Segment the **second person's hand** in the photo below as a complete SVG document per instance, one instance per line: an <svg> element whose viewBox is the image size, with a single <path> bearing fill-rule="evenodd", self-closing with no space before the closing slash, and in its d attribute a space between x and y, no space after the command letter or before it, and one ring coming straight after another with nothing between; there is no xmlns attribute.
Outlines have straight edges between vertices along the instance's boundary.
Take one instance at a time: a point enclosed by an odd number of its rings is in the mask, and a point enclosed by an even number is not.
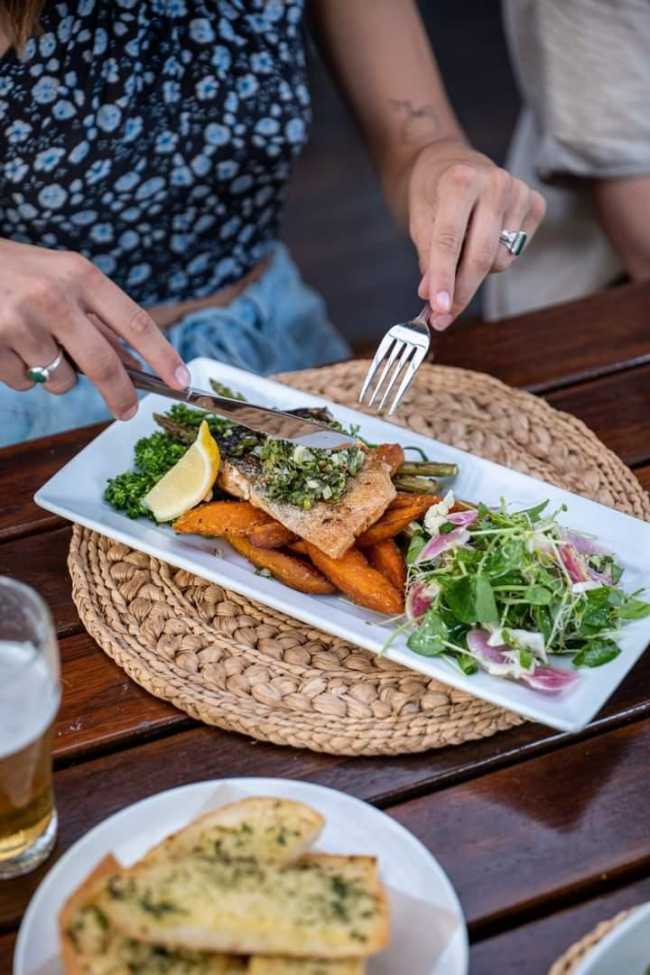
<svg viewBox="0 0 650 975"><path fill-rule="evenodd" d="M69 359L63 358L44 388L55 394L66 393L77 381L71 361L95 384L112 414L119 419L130 419L137 410L137 394L123 366L125 355L120 342L126 341L168 385L178 389L186 387L190 381L189 371L148 313L134 302L93 264L80 255L0 240L0 380L16 390L26 390L34 385L25 372L28 367L50 365L62 349Z"/></svg>
<svg viewBox="0 0 650 975"><path fill-rule="evenodd" d="M468 304L487 274L508 269L515 259L498 240L502 230L524 231L530 240L544 216L546 203L540 194L461 141L441 140L427 145L418 152L407 173L407 195L410 233L417 249L422 277L418 293L423 300L428 300L432 309L431 324L438 330L446 329Z"/></svg>

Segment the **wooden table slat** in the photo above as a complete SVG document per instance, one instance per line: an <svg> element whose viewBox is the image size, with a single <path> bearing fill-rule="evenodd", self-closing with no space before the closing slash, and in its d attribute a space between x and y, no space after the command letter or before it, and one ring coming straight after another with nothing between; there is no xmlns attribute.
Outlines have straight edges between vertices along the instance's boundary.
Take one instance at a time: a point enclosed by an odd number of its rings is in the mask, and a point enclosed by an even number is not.
<svg viewBox="0 0 650 975"><path fill-rule="evenodd" d="M81 631L82 627L71 596L71 583L67 568L67 557L72 529L68 523L60 522L58 527L51 531L10 540L0 545L0 575L6 575L34 587L46 601L52 614L55 627L59 637Z"/></svg>
<svg viewBox="0 0 650 975"><path fill-rule="evenodd" d="M650 364L626 371L623 375L607 376L549 394L546 399L557 409L568 412L583 420L605 445L615 452L630 466L639 466L650 461Z"/></svg>
<svg viewBox="0 0 650 975"><path fill-rule="evenodd" d="M645 489L650 492L650 465L635 469L635 473L640 482Z"/></svg>
<svg viewBox="0 0 650 975"><path fill-rule="evenodd" d="M0 451L0 541L31 532L40 531L60 525L62 520L39 507L33 501L33 494L57 471L72 458L101 431L104 425L100 424L69 431L55 436L30 441L23 444L18 444Z"/></svg>
<svg viewBox="0 0 650 975"><path fill-rule="evenodd" d="M390 813L436 854L456 887L468 917L478 933L493 922L515 924L519 912L540 908L560 895L587 893L603 874L631 881L640 868L650 873L650 831L647 814L647 756L650 745L650 719L491 774L390 808ZM62 769L55 777L60 824L59 854L95 824L133 802L167 788L202 779L246 775L269 775L321 782L373 802L389 791L402 760L376 760L368 775L347 763L260 745L252 747L243 739L200 728ZM29 877L5 883L0 889L0 923L15 920L43 873L42 869Z"/></svg>
<svg viewBox="0 0 650 975"><path fill-rule="evenodd" d="M106 750L111 747L123 747L131 741L153 735L182 730L196 724L193 720L170 704L150 694L129 678L127 674L105 654L85 632L61 641L63 699L55 724L54 753L58 760L79 761L82 756Z"/></svg>
<svg viewBox="0 0 650 975"><path fill-rule="evenodd" d="M530 923L475 944L471 952L471 975L547 975L550 966L572 945L594 929L600 923L614 917L620 912L631 908L650 900L650 877ZM650 963L650 944L646 956L638 971L628 975L643 975L646 965Z"/></svg>
<svg viewBox="0 0 650 975"><path fill-rule="evenodd" d="M647 754L650 743L650 719L542 756L449 789L433 797L426 796L392 808L390 813L431 849L448 872L461 898L467 916L477 934L496 924L514 925L518 914L539 909L554 898L588 896L589 887L605 877L635 880L650 873L650 823L647 813Z"/></svg>
<svg viewBox="0 0 650 975"><path fill-rule="evenodd" d="M12 963L17 933L14 931L0 936L0 972L3 975L10 975L12 968Z"/></svg>
<svg viewBox="0 0 650 975"><path fill-rule="evenodd" d="M578 301L554 306L494 323L479 322L452 327L436 343L434 356L437 362L490 373L511 385L544 391L624 369L631 365L650 362L650 284L646 283L607 290Z"/></svg>

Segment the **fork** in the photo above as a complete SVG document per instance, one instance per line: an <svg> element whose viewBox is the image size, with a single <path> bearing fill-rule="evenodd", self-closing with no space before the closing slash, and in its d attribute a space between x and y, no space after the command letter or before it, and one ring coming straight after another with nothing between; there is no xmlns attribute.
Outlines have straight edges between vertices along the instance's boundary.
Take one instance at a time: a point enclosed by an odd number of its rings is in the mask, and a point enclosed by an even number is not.
<svg viewBox="0 0 650 975"><path fill-rule="evenodd" d="M411 321L392 326L383 338L366 375L359 397L359 402L363 403L381 367L384 366L366 404L370 406L381 396L377 411L381 413L395 383L400 380L397 391L387 412L389 416L394 413L412 381L419 367L427 355L431 341L429 322L430 307L426 304L419 314Z"/></svg>

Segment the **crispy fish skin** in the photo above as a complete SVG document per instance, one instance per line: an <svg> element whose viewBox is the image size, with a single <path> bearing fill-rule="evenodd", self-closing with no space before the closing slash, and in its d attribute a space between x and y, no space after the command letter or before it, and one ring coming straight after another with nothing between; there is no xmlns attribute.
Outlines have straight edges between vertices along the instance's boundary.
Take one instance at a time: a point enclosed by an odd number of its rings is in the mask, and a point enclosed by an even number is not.
<svg viewBox="0 0 650 975"><path fill-rule="evenodd" d="M256 507L268 513L299 537L307 540L332 558L340 558L354 543L357 536L361 534L381 516L397 494L391 479L391 468L379 457L370 452L358 475L352 480L346 493L338 503L317 502L312 508L306 511L288 503L269 500L265 495L259 467L254 458L232 459L223 462L217 484L229 494L247 500Z"/></svg>

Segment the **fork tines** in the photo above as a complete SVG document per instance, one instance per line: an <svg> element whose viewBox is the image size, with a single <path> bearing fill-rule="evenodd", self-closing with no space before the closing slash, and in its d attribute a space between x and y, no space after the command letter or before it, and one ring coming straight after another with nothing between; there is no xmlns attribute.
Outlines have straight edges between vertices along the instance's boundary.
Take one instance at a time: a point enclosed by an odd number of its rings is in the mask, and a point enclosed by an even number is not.
<svg viewBox="0 0 650 975"><path fill-rule="evenodd" d="M419 367L427 355L430 343L430 335L426 314L429 309L425 309L418 317L410 322L392 326L381 341L364 381L359 397L359 402L363 403L369 393L366 403L370 406L381 396L377 408L378 412L382 413L392 389L397 384L397 390L387 412L388 416L393 414L410 385ZM379 377L372 388L378 373Z"/></svg>

